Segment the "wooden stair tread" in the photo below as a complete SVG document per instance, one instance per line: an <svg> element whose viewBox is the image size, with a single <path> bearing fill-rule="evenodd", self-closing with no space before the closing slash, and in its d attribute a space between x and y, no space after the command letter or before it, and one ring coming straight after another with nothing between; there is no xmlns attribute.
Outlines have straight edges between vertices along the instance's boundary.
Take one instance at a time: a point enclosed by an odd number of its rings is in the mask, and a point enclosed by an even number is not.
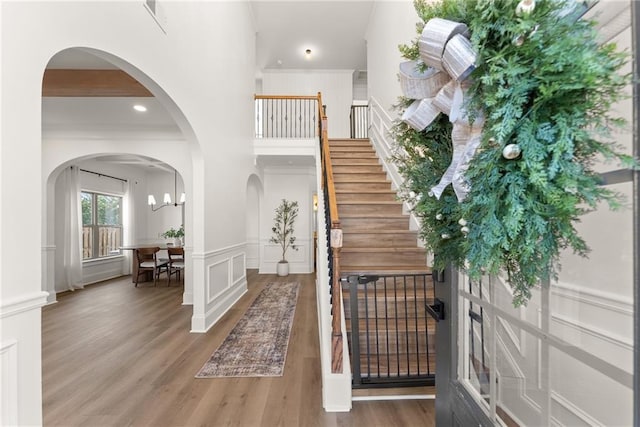
<svg viewBox="0 0 640 427"><path fill-rule="evenodd" d="M426 285L427 289L425 291L423 283L420 279L416 284L415 292L412 285L409 289L395 288L389 283L386 287L381 282L374 287L371 283L367 284L366 293L363 287L365 285L358 285L358 300L367 298L369 300L377 298L386 298L387 305L396 302L404 304L405 296L408 304L417 301L421 304L434 298L432 286L428 281ZM350 289L343 289L343 296L346 300L350 300ZM424 311L424 305L422 305L422 311Z"/></svg>
<svg viewBox="0 0 640 427"><path fill-rule="evenodd" d="M406 375L410 373L435 374L435 355L432 355L430 362L427 367L426 354L424 359L419 362L416 360L411 360L407 361L406 355L391 355L387 357L383 355L361 355L360 359L361 363L361 373L363 378L367 376L367 372L371 376L375 377L381 375L392 377Z"/></svg>
<svg viewBox="0 0 640 427"><path fill-rule="evenodd" d="M375 182L388 183L388 180L385 178L386 174L381 172L380 174L367 172L368 173L357 174L334 174L334 179L334 181L338 183L342 182L344 183L348 182L353 183L366 183ZM382 175L380 176L374 176L366 177L361 175ZM335 175L339 175L337 178Z"/></svg>
<svg viewBox="0 0 640 427"><path fill-rule="evenodd" d="M351 176L356 179L361 179L368 174L372 178L380 179L382 176L386 181L386 172L382 171L349 171L347 172L334 172L334 179L336 178L335 176L343 177L346 175Z"/></svg>
<svg viewBox="0 0 640 427"><path fill-rule="evenodd" d="M352 151L365 152L371 152L375 154L375 150L372 146L358 145L351 145L353 146L345 145L330 145L329 149L332 153L335 152L345 152L347 153Z"/></svg>
<svg viewBox="0 0 640 427"><path fill-rule="evenodd" d="M359 200L349 200L347 201L339 202L337 206L344 205L397 205L402 205L402 201L381 201Z"/></svg>
<svg viewBox="0 0 640 427"><path fill-rule="evenodd" d="M340 218L395 218L400 218L407 219L409 215L403 214L376 214L378 215L371 213L357 213L353 214L348 214L340 215Z"/></svg>
<svg viewBox="0 0 640 427"><path fill-rule="evenodd" d="M342 253L347 252L377 252L381 251L393 253L400 252L417 252L421 253L425 252L425 248L415 247L343 247L341 250Z"/></svg>
<svg viewBox="0 0 640 427"><path fill-rule="evenodd" d="M341 147L368 147L372 148L372 147L371 143L367 140L356 140L348 141L334 140L330 140L329 142L329 146L330 148Z"/></svg>
<svg viewBox="0 0 640 427"><path fill-rule="evenodd" d="M338 159L342 161L346 160L359 159L375 160L376 164L380 164L378 158L375 153L371 153L363 151L360 151L356 153L344 151L340 151L336 152L332 152L331 155L332 159L332 166L337 165L333 161L334 160Z"/></svg>
<svg viewBox="0 0 640 427"><path fill-rule="evenodd" d="M382 166L377 157L373 156L370 157L366 157L367 160L375 160L372 162L363 164L357 161L361 158L359 157L341 157L339 165L332 162L331 166L375 166ZM358 154L362 154L359 151Z"/></svg>
<svg viewBox="0 0 640 427"><path fill-rule="evenodd" d="M390 275L405 274L409 275L418 274L431 274L431 267L421 265L409 266L395 266L397 267L389 266L357 266L341 265L341 274L343 277L351 275Z"/></svg>
<svg viewBox="0 0 640 427"><path fill-rule="evenodd" d="M348 230L343 230L343 234L403 234L408 234L410 235L415 234L419 233L416 231L404 229L399 229L395 230L391 229L380 229L358 228L351 228Z"/></svg>
<svg viewBox="0 0 640 427"><path fill-rule="evenodd" d="M364 187L359 189L336 189L336 195L361 195L362 200L368 200L366 196L373 195L377 195L379 194L396 196L398 194L396 192L390 189L385 189ZM394 200L400 202L399 198Z"/></svg>

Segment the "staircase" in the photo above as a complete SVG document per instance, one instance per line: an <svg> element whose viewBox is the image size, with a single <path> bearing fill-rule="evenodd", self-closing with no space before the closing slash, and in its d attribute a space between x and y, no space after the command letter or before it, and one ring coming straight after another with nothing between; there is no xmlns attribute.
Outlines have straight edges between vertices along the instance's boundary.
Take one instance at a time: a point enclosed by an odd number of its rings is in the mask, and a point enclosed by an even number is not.
<svg viewBox="0 0 640 427"><path fill-rule="evenodd" d="M343 247L341 251L341 271L343 275L352 274L385 274L397 272L427 273L425 249L417 246L417 232L409 230L409 216L403 214L401 202L396 199L396 194L392 189L375 151L367 139L349 139L347 140L329 140L334 180L340 220L343 231Z"/></svg>
<svg viewBox="0 0 640 427"><path fill-rule="evenodd" d="M435 370L435 321L426 313L425 304L433 295L432 271L427 266L425 249L418 246L418 233L409 229L409 215L403 214L402 204L397 198L373 148L368 139L332 139L329 143L338 210L343 234L343 244L340 254L341 278L351 277L351 283L343 280L343 296L354 377L354 387L420 385L433 382ZM354 346L354 335L359 338Z"/></svg>

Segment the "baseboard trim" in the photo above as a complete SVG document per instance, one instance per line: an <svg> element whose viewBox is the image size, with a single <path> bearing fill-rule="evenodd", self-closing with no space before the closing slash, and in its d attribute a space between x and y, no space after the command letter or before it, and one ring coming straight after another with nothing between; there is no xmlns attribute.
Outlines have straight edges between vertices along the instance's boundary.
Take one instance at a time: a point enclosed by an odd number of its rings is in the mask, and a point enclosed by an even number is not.
<svg viewBox="0 0 640 427"><path fill-rule="evenodd" d="M407 400L435 400L436 396L435 394L417 394L415 395L390 395L368 396L356 396L352 397L352 401L384 401Z"/></svg>

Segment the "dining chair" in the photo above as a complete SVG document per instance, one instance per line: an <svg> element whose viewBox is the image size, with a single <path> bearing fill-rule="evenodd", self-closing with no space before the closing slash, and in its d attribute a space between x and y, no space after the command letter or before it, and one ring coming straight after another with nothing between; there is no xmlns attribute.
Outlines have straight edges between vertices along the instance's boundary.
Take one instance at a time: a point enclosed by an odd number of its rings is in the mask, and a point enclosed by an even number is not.
<svg viewBox="0 0 640 427"><path fill-rule="evenodd" d="M169 275L169 261L165 260L159 260L157 255L160 250L160 247L151 247L149 248L137 248L136 253L138 267L135 281L135 285L137 288L140 275L148 272L152 272L155 287L160 275L164 270Z"/></svg>
<svg viewBox="0 0 640 427"><path fill-rule="evenodd" d="M167 250L169 258L168 271L168 285L170 287L171 275L175 274L178 281L182 280L181 279L181 273L185 266L184 259L184 249L181 247L168 247Z"/></svg>

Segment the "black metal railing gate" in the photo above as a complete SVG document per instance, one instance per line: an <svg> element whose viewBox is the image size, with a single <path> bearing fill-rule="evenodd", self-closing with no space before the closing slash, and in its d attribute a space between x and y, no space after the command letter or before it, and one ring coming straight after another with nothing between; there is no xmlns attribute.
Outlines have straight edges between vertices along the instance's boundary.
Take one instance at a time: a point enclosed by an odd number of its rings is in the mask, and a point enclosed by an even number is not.
<svg viewBox="0 0 640 427"><path fill-rule="evenodd" d="M367 275L353 276L343 279L343 294L349 298L349 304L345 304L345 317L350 325L349 340L354 388L415 386L420 385L435 385L435 324L437 320L439 307L434 304L433 279L432 274L408 274L406 275Z"/></svg>

